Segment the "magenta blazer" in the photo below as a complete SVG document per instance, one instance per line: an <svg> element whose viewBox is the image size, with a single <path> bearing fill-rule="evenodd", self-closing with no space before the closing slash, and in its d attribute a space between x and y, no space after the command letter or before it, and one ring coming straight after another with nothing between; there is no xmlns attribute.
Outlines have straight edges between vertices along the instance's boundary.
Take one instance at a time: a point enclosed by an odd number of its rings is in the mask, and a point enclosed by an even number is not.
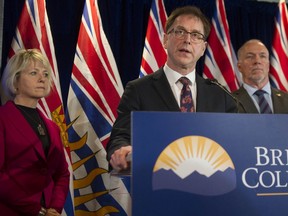
<svg viewBox="0 0 288 216"><path fill-rule="evenodd" d="M50 146L48 156L46 157L40 140L32 128L12 101L9 101L0 108L0 214L10 216L28 215L30 216L37 215L41 207L40 202L42 193L44 193L47 208L55 208L60 214L65 202L69 187L69 171L64 152L64 148L61 141L59 128L55 123L48 119L40 112L39 112L45 124L50 136Z"/></svg>

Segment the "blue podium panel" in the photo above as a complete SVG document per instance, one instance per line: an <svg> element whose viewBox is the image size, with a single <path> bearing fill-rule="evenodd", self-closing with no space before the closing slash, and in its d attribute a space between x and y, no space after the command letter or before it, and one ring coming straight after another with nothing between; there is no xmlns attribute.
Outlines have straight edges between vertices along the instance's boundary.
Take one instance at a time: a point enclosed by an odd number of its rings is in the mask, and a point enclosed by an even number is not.
<svg viewBox="0 0 288 216"><path fill-rule="evenodd" d="M231 114L152 112L133 112L132 117L132 143L133 147L132 164L132 216L172 216L185 215L208 216L213 215L220 216L269 216L273 215L282 216L288 216L288 115L272 114Z"/></svg>

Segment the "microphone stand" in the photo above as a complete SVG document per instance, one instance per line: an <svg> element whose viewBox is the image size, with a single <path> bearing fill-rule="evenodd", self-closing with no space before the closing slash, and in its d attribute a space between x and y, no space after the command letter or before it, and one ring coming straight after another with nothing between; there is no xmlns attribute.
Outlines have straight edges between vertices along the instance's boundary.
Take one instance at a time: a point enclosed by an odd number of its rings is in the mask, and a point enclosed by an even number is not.
<svg viewBox="0 0 288 216"><path fill-rule="evenodd" d="M212 85L210 84L216 85L222 89L224 91L235 101L237 107L237 111L239 114L239 100L235 97L228 91L226 87L219 83L217 79L206 79L206 83L210 85Z"/></svg>

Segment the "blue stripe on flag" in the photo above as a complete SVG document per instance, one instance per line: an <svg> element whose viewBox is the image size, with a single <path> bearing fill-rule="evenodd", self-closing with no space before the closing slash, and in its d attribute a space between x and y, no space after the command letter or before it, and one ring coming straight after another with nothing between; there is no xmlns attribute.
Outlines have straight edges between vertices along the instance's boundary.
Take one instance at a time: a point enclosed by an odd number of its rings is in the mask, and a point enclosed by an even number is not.
<svg viewBox="0 0 288 216"><path fill-rule="evenodd" d="M90 123L94 130L97 134L99 138L106 136L111 131L112 127L110 124L103 116L95 106L91 102L85 93L79 87L74 81L75 80L71 80L71 87L76 95L79 102L85 114L90 121Z"/></svg>
<svg viewBox="0 0 288 216"><path fill-rule="evenodd" d="M72 200L72 196L69 190L68 193L64 207L65 212L67 216L74 216L74 209L73 205L70 204L74 202Z"/></svg>
<svg viewBox="0 0 288 216"><path fill-rule="evenodd" d="M33 0L29 0L28 2L30 10L32 14L34 23L36 23L35 11L34 2Z"/></svg>
<svg viewBox="0 0 288 216"><path fill-rule="evenodd" d="M89 29L90 33L92 32L92 29L89 15L88 10L87 4L85 4L84 7L83 12L83 16L86 23Z"/></svg>
<svg viewBox="0 0 288 216"><path fill-rule="evenodd" d="M220 21L218 15L218 11L216 10L214 14L214 19L216 26L217 31L220 35L221 41L223 41L225 43L223 32L222 28L220 23L222 22Z"/></svg>
<svg viewBox="0 0 288 216"><path fill-rule="evenodd" d="M160 25L161 21L160 23L160 17L158 15L157 5L154 3L152 3L151 9L154 17L156 21L157 25L157 29L160 29Z"/></svg>

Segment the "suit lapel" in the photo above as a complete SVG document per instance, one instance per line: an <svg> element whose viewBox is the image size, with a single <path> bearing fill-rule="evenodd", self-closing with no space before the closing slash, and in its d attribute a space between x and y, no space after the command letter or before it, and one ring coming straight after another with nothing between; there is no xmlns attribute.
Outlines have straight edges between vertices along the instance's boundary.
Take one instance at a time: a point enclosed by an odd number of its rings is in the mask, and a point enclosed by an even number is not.
<svg viewBox="0 0 288 216"><path fill-rule="evenodd" d="M170 111L180 111L180 109L173 93L170 86L166 76L164 72L163 67L153 74L154 83L153 84L156 90L159 94L161 98L165 103Z"/></svg>
<svg viewBox="0 0 288 216"><path fill-rule="evenodd" d="M41 141L40 140L35 132L25 118L17 108L14 104L13 102L9 102L8 106L7 106L11 111L14 114L12 115L7 116L7 121L11 122L11 123L15 129L15 136L19 136L20 141L21 140L27 140L22 144L27 146L28 149L32 144L34 146L33 147L40 156L45 159L45 156Z"/></svg>
<svg viewBox="0 0 288 216"><path fill-rule="evenodd" d="M272 99L274 111L274 113L287 113L287 112L286 108L287 109L284 105L286 103L283 103L283 98L284 100L282 93L276 89L272 88Z"/></svg>
<svg viewBox="0 0 288 216"><path fill-rule="evenodd" d="M207 92L206 87L205 80L201 78L200 77L196 72L196 81L197 87L196 104L196 112L202 112L206 110L207 110L207 103L209 100L209 92Z"/></svg>
<svg viewBox="0 0 288 216"><path fill-rule="evenodd" d="M241 86L238 91L235 92L235 96L236 95L238 99L240 104L239 105L243 108L246 113L258 113L258 111L253 101L250 97L246 90Z"/></svg>

